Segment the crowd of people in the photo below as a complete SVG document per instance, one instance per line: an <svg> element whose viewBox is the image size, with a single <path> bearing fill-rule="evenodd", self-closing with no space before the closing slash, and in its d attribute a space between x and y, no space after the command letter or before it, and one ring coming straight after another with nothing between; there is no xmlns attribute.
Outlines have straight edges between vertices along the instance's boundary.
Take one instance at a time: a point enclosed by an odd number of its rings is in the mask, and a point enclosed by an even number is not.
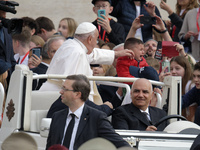
<svg viewBox="0 0 200 150"><path fill-rule="evenodd" d="M96 137L102 137L112 142L116 147L129 146L119 135L115 133L114 129L161 131L168 125L167 121L162 123L158 126L154 126L161 118L167 115L167 110L156 108L156 98L155 93L162 95L162 87L153 87L147 79L164 82L166 76L181 76L182 82L182 113L187 119L200 125L200 102L199 98L200 92L200 33L199 29L200 20L199 16L200 12L200 0L176 0L176 12L173 11L167 3L161 0L160 4L160 8L166 11L169 15L169 20L163 20L158 8L152 1L140 0L141 1L119 0L92 0L93 7L92 11L97 15L97 19L92 22L84 22L79 24L72 18L64 18L60 20L58 28L56 29L52 20L42 15L35 19L28 17L23 17L23 23L22 32L19 34L10 35L5 27L1 27L0 32L0 72L1 80L6 92L9 85L9 80L16 65L24 64L36 74L60 74L68 76L65 81L61 80L50 79L46 80L42 79L33 81L33 90L46 91L60 91L61 96L53 103L47 115L52 121L46 147L47 150L53 145L60 144L66 147L70 150L76 150L85 142ZM88 80L85 76L93 76L104 76L140 78L133 83L127 83L131 88L131 96L130 103L121 106L126 92L123 88L119 88L111 86L100 85ZM6 13L0 9L0 17L5 17ZM168 57L162 53L162 49L167 49ZM168 60L171 67L161 65ZM111 123L106 119L108 116L112 116ZM116 17L116 21L110 18L110 15ZM105 14L99 14L100 10L104 10ZM73 126L70 133L67 129ZM3 112L0 120L3 121ZM165 41L165 46L161 46ZM36 51L39 50L39 56ZM3 99L5 104L6 98Z"/></svg>

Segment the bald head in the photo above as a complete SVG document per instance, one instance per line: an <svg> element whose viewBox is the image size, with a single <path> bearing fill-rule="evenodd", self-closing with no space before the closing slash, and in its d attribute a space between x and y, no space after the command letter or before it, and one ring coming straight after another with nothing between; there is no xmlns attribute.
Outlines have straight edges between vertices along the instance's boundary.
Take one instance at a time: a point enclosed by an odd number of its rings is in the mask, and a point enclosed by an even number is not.
<svg viewBox="0 0 200 150"><path fill-rule="evenodd" d="M150 101L152 98L152 93L153 95L152 89L152 85L149 80L142 78L137 80L133 83L131 91L131 95L132 103L138 108L144 111L146 110L149 105Z"/></svg>
<svg viewBox="0 0 200 150"><path fill-rule="evenodd" d="M137 84L146 84L147 87L149 87L151 91L149 92L152 92L152 85L150 81L144 78L141 78L139 79L134 82L133 81L132 88L133 89L134 89L136 85L137 88Z"/></svg>

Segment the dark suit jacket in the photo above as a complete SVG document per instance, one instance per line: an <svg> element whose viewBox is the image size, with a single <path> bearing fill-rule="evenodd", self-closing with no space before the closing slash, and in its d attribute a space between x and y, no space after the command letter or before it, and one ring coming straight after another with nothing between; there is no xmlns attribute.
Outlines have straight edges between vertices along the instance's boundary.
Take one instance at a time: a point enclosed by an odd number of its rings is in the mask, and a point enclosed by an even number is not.
<svg viewBox="0 0 200 150"><path fill-rule="evenodd" d="M146 118L146 116L136 107L131 103L131 104L124 105L119 107L113 112L112 121L113 126L115 129L119 129L136 130L144 130L149 126L156 123L162 118L167 115L166 114L165 111L162 110L158 108L149 106L149 111L152 124L150 124ZM157 127L158 131L162 131L168 124L167 121L165 121Z"/></svg>
<svg viewBox="0 0 200 150"><path fill-rule="evenodd" d="M89 140L96 137L101 137L106 139L112 142L116 147L129 146L127 142L123 140L121 136L116 133L115 132L110 123L106 118L106 114L102 112L92 108L89 106L85 105L81 116L77 131L76 138L75 136L74 150L78 149L80 145ZM68 113L68 109L65 109L58 112L54 113L51 124L49 134L47 141L47 144L46 149L52 145L57 144L61 144L61 143L63 136L66 120Z"/></svg>
<svg viewBox="0 0 200 150"><path fill-rule="evenodd" d="M40 74L46 74L46 72L48 68L48 66L44 65L46 64L41 63L35 68L30 69L35 73ZM39 82L36 81L38 80L33 80L33 84L32 89L35 90L39 90L39 89L44 82L46 82L46 79L39 79Z"/></svg>
<svg viewBox="0 0 200 150"><path fill-rule="evenodd" d="M100 84L98 87L97 85L98 91L103 101L104 102L108 101L112 103L114 109L120 106L121 106L121 104L123 100L120 100L116 93L116 92L118 89L118 87L105 85Z"/></svg>
<svg viewBox="0 0 200 150"><path fill-rule="evenodd" d="M61 95L51 106L47 114L47 118L52 118L52 117L54 113L63 109L65 109L69 107L67 106L63 103L61 101ZM98 105L89 100L86 100L85 104L86 104L91 107L101 111L107 114L107 116L111 115L112 111L113 112L111 108L107 105L103 104L104 105Z"/></svg>
<svg viewBox="0 0 200 150"><path fill-rule="evenodd" d="M11 74L14 70L16 63L15 58L14 60L14 55L12 42L12 38L10 34L9 35L7 29L3 27L4 41L4 43L0 38L0 59L2 59L11 64L11 68L9 69L8 76L7 80L9 84L9 81Z"/></svg>

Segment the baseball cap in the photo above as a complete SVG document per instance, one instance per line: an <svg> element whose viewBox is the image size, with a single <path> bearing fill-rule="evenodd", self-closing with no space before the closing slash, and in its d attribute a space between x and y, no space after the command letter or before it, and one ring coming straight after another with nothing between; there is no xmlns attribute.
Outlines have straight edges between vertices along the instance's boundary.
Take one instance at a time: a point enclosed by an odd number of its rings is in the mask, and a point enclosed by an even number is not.
<svg viewBox="0 0 200 150"><path fill-rule="evenodd" d="M141 68L133 66L130 66L129 69L130 74L134 76L134 77L141 78L145 78L151 80L159 81L159 76L157 72L153 67L149 66L143 67Z"/></svg>
<svg viewBox="0 0 200 150"><path fill-rule="evenodd" d="M96 25L95 27L92 23L88 22L84 22L80 24L79 24L75 32L75 34L86 34L92 32L96 29Z"/></svg>
<svg viewBox="0 0 200 150"><path fill-rule="evenodd" d="M10 68L11 68L11 64L4 61L5 60L0 59L0 74L2 74Z"/></svg>
<svg viewBox="0 0 200 150"><path fill-rule="evenodd" d="M111 5L111 0L92 0L92 3L94 6L96 2L99 1L108 1Z"/></svg>

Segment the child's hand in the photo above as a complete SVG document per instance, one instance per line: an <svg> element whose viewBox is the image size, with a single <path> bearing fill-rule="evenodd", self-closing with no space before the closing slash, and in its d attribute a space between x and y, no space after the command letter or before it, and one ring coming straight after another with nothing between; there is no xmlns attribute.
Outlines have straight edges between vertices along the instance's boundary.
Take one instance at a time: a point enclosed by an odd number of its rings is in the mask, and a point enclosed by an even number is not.
<svg viewBox="0 0 200 150"><path fill-rule="evenodd" d="M102 26L103 29L109 34L112 30L110 26L110 20L108 19L109 18L104 15L100 15L103 17L104 17L104 19L99 17L97 19L97 24L101 26Z"/></svg>

